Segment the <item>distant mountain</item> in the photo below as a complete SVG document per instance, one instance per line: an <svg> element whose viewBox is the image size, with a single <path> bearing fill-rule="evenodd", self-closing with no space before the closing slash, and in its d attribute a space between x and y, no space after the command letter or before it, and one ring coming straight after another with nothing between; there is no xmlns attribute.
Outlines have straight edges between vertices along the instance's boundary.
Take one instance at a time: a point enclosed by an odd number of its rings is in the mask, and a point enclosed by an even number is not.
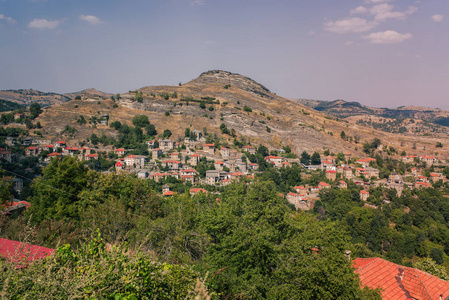
<svg viewBox="0 0 449 300"><path fill-rule="evenodd" d="M299 99L298 102L302 104L324 113L362 125L389 132L396 132L401 133L408 132L413 133L448 132L449 120L449 112L444 110L413 106L404 106L396 108L374 108L363 105L357 102L348 102L343 100L327 101Z"/></svg>
<svg viewBox="0 0 449 300"><path fill-rule="evenodd" d="M69 93L64 94L64 96L71 98L69 99L74 99L78 96L83 97L98 97L102 99L106 99L111 97L113 94L103 92L93 88L89 88L91 89L86 89L79 92Z"/></svg>
<svg viewBox="0 0 449 300"><path fill-rule="evenodd" d="M48 106L56 104L61 104L70 100L67 96L56 93L48 92L43 92L31 89L21 89L17 90L4 90L0 91L0 98L8 101L27 106L33 103L38 103L44 106Z"/></svg>

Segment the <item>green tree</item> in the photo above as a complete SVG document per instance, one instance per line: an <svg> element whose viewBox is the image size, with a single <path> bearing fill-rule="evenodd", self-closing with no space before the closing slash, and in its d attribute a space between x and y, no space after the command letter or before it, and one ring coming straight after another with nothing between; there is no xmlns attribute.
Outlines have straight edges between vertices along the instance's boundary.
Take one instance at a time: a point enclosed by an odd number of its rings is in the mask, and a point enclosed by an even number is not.
<svg viewBox="0 0 449 300"><path fill-rule="evenodd" d="M310 155L305 151L303 151L301 155L300 162L305 165L311 164L310 163Z"/></svg>
<svg viewBox="0 0 449 300"><path fill-rule="evenodd" d="M40 104L36 103L32 103L29 108L32 120L38 117L42 112L42 110Z"/></svg>
<svg viewBox="0 0 449 300"><path fill-rule="evenodd" d="M148 117L149 116L143 115L136 115L138 116L134 116L132 120L132 123L134 126L142 128L150 124Z"/></svg>
<svg viewBox="0 0 449 300"><path fill-rule="evenodd" d="M81 191L87 187L89 170L83 164L72 157L65 157L61 162L57 159L53 159L47 167L43 169L43 177L39 177L33 180L31 187L33 191L33 196L30 200L31 206L28 212L33 215L33 220L36 224L49 219L60 220L68 219L70 220L79 221L80 212L78 204L80 200L78 196Z"/></svg>
<svg viewBox="0 0 449 300"><path fill-rule="evenodd" d="M169 129L165 129L163 133L163 138L169 138L172 134L172 133Z"/></svg>
<svg viewBox="0 0 449 300"><path fill-rule="evenodd" d="M317 165L321 164L321 158L319 153L318 152L314 152L311 158L311 164L313 165Z"/></svg>
<svg viewBox="0 0 449 300"><path fill-rule="evenodd" d="M147 135L151 136L155 136L157 135L157 131L154 125L152 124L148 124L145 128L145 129L147 133Z"/></svg>

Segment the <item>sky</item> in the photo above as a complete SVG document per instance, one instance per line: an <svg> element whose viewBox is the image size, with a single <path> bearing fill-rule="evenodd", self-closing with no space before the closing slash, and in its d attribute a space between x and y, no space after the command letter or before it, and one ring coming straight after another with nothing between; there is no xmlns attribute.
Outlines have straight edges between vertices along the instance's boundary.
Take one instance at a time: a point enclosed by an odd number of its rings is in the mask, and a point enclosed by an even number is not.
<svg viewBox="0 0 449 300"><path fill-rule="evenodd" d="M24 89L31 88L47 92L67 93L92 88L111 93L118 93L152 85L171 85L190 81L206 71L216 69L226 70L248 76L283 97L323 100L342 99L376 107L393 107L412 105L449 109L449 0L443 0L178 0L0 0L0 89Z"/></svg>

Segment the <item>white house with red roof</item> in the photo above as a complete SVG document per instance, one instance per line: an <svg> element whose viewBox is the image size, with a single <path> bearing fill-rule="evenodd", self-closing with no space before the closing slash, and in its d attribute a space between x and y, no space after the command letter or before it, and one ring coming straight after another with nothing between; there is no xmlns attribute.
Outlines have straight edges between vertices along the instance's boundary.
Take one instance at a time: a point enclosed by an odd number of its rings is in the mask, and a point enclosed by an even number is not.
<svg viewBox="0 0 449 300"><path fill-rule="evenodd" d="M208 193L207 190L206 190L202 188L193 188L191 189L190 190L190 194L193 196L198 194L201 193L207 194Z"/></svg>
<svg viewBox="0 0 449 300"><path fill-rule="evenodd" d="M125 149L123 148L117 148L119 149L115 149L114 152L117 156L118 154L118 157L121 157L125 155Z"/></svg>
<svg viewBox="0 0 449 300"><path fill-rule="evenodd" d="M192 166L197 166L197 164L198 164L201 157L199 154L195 153L194 153L189 156L188 164L190 164Z"/></svg>
<svg viewBox="0 0 449 300"><path fill-rule="evenodd" d="M276 156L268 156L264 158L266 159L265 160L270 163L277 167L281 167L282 163L282 157Z"/></svg>
<svg viewBox="0 0 449 300"><path fill-rule="evenodd" d="M223 159L229 159L230 157L230 149L228 148L223 147L220 149L220 153Z"/></svg>
<svg viewBox="0 0 449 300"><path fill-rule="evenodd" d="M328 183L322 182L321 181L318 185L318 187L320 190L325 189L330 189L331 187Z"/></svg>
<svg viewBox="0 0 449 300"><path fill-rule="evenodd" d="M247 152L251 154L255 154L256 152L256 151L255 147L254 147L250 145L246 145L242 147L243 151Z"/></svg>
<svg viewBox="0 0 449 300"><path fill-rule="evenodd" d="M337 180L336 179L336 176L337 174L335 170L327 170L325 173L327 179L333 181Z"/></svg>
<svg viewBox="0 0 449 300"><path fill-rule="evenodd" d="M367 200L370 195L370 193L369 192L365 190L361 190L360 193L360 199L363 201L367 201Z"/></svg>
<svg viewBox="0 0 449 300"><path fill-rule="evenodd" d="M182 167L182 162L178 160L164 160L161 165L164 167L168 167L171 170L180 170Z"/></svg>
<svg viewBox="0 0 449 300"><path fill-rule="evenodd" d="M220 161L215 161L214 164L215 169L220 171L223 170L224 164L224 162Z"/></svg>
<svg viewBox="0 0 449 300"><path fill-rule="evenodd" d="M25 149L25 155L28 156L37 156L39 154L40 150L38 147L30 146Z"/></svg>
<svg viewBox="0 0 449 300"><path fill-rule="evenodd" d="M129 155L124 158L124 161L126 165L126 166L130 167L143 168L147 159L145 156L139 155Z"/></svg>
<svg viewBox="0 0 449 300"><path fill-rule="evenodd" d="M215 151L215 147L214 144L204 144L203 147L203 151L213 155Z"/></svg>

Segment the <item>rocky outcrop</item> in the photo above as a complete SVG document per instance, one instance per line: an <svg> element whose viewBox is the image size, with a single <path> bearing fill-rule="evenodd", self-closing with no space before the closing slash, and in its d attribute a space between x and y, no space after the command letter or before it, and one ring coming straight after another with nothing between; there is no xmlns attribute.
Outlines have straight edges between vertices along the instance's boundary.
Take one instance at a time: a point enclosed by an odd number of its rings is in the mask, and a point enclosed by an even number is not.
<svg viewBox="0 0 449 300"><path fill-rule="evenodd" d="M267 97L272 97L270 90L248 77L239 74L221 70L212 70L203 73L197 78L190 82L191 83L203 84L212 83L220 83L224 85L229 85L233 87L236 87L245 91L253 93Z"/></svg>

